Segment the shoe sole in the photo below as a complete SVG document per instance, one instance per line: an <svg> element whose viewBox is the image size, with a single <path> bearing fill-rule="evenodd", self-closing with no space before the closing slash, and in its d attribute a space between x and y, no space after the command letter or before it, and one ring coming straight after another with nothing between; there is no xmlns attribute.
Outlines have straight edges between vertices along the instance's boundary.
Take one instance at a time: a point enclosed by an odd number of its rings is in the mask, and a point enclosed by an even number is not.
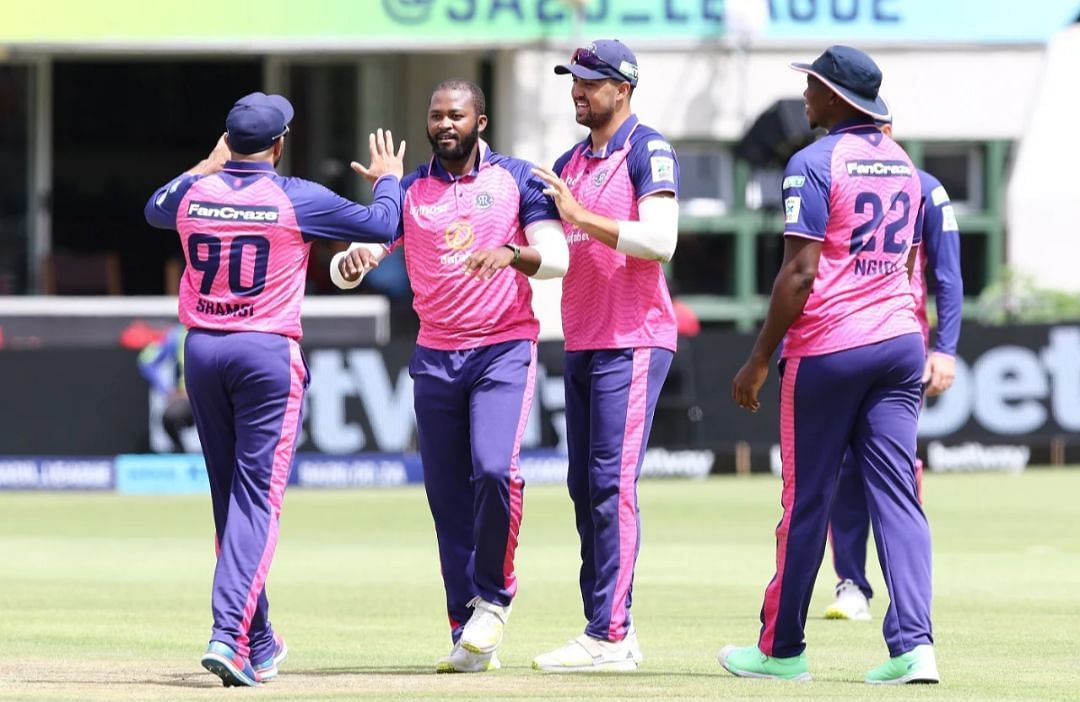
<svg viewBox="0 0 1080 702"><path fill-rule="evenodd" d="M205 669L219 677L225 687L256 686L260 684L257 680L250 678L221 656L209 652L201 660L201 664Z"/></svg>
<svg viewBox="0 0 1080 702"><path fill-rule="evenodd" d="M532 665L533 669L545 672L560 673L582 673L605 672L630 672L635 671L639 668L637 662L633 660L628 660L624 661L614 661L584 666L544 665L533 660Z"/></svg>
<svg viewBox="0 0 1080 702"><path fill-rule="evenodd" d="M812 680L812 676L808 671L791 677L785 676L760 673L733 668L728 665L725 651L721 651L717 658L722 667L730 673L738 677L756 679L765 679L796 682L807 682Z"/></svg>
<svg viewBox="0 0 1080 702"><path fill-rule="evenodd" d="M871 685L889 685L912 684L925 684L930 685L939 684L939 679L935 679L924 677L911 677L906 676L893 680L884 681L868 680L864 681Z"/></svg>
<svg viewBox="0 0 1080 702"><path fill-rule="evenodd" d="M487 667L481 670L461 670L454 667L452 663L446 662L436 663L436 674L458 674L481 673L501 669L501 664L497 659L493 659L489 661Z"/></svg>
<svg viewBox="0 0 1080 702"><path fill-rule="evenodd" d="M913 684L923 684L930 685L939 684L940 680L936 671L933 673L914 673L890 680L874 680L866 679L865 682L871 685L890 685Z"/></svg>

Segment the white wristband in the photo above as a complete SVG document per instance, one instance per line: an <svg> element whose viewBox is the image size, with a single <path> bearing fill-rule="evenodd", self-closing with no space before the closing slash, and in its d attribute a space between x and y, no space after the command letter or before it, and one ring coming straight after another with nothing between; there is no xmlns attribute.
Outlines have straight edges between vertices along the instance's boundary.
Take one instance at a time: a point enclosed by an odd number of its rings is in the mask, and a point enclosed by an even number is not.
<svg viewBox="0 0 1080 702"><path fill-rule="evenodd" d="M349 251L358 248L365 248L372 253L376 261L381 261L388 253L387 249L379 244L352 243L347 251L339 252L332 257L330 264L330 275L332 282L340 289L353 289L359 286L369 269L365 268L354 282L345 279L340 270L341 262Z"/></svg>

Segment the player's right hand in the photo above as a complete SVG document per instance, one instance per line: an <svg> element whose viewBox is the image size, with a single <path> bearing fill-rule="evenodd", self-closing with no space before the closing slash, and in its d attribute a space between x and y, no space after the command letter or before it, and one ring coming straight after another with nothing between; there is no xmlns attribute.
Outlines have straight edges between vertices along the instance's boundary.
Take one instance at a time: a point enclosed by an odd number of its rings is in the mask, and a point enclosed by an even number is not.
<svg viewBox="0 0 1080 702"><path fill-rule="evenodd" d="M349 282L355 282L367 271L378 266L379 262L371 251L362 247L349 249L341 259L339 265L339 271L344 279Z"/></svg>
<svg viewBox="0 0 1080 702"><path fill-rule="evenodd" d="M394 143L391 131L379 128L377 132L369 135L369 146L371 158L371 164L366 167L355 161L351 162L350 167L357 173L373 183L385 174L394 175L400 179L403 175L403 159L405 152L405 142L401 141L398 151L394 152Z"/></svg>
<svg viewBox="0 0 1080 702"><path fill-rule="evenodd" d="M762 360L752 356L740 369L733 380L732 389L732 397L738 406L753 413L760 409L759 392L768 375L768 358Z"/></svg>

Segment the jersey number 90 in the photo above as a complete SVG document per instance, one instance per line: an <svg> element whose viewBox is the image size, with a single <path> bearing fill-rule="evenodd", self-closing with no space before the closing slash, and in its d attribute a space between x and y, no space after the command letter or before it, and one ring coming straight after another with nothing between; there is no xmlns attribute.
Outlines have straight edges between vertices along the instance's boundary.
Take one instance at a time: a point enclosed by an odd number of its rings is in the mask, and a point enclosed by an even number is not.
<svg viewBox="0 0 1080 702"><path fill-rule="evenodd" d="M269 239L254 234L232 237L227 250L228 284L232 294L242 297L251 297L259 295L265 287L270 249ZM202 233L194 233L187 240L188 257L191 267L203 274L200 286L200 293L205 296L210 294L221 265L223 239L213 235ZM250 285L244 285L242 279L242 268L245 255L253 257L252 278ZM205 245L205 256L200 256L199 245Z"/></svg>

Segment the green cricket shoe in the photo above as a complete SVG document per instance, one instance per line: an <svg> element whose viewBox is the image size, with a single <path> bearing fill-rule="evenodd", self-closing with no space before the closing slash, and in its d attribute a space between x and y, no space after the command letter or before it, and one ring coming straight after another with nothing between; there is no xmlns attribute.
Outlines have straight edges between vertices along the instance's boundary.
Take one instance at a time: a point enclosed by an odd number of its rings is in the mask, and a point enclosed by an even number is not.
<svg viewBox="0 0 1080 702"><path fill-rule="evenodd" d="M739 677L802 681L812 680L808 669L805 652L797 656L784 658L766 656L757 646L739 647L728 645L720 650L717 657L721 665L731 673Z"/></svg>
<svg viewBox="0 0 1080 702"><path fill-rule="evenodd" d="M937 684L940 680L936 662L933 645L920 645L908 652L896 657L891 658L888 662L868 672L865 679L866 684Z"/></svg>

